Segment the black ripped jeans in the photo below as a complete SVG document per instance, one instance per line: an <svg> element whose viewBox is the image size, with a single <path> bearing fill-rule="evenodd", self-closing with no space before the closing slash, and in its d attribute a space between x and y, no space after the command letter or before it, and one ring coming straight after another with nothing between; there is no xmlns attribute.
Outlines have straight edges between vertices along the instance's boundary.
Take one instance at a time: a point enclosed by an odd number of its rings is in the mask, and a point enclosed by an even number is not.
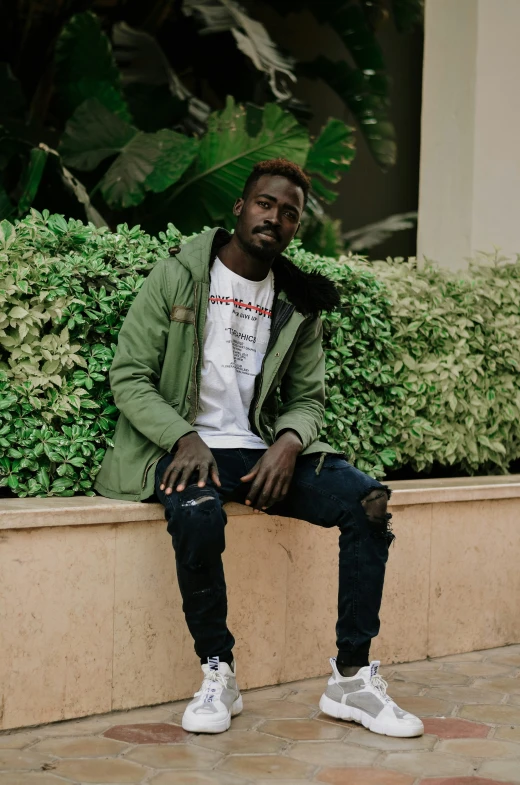
<svg viewBox="0 0 520 785"><path fill-rule="evenodd" d="M289 493L284 500L269 509L267 513L299 519L327 528L337 526L339 530L339 578L337 636L338 658L343 665L366 665L371 641L379 632L379 613L389 546L393 539L389 526L390 514L386 512L389 492L384 486L347 463L341 456L313 454L298 457ZM178 581L183 601L183 609L189 630L195 642L195 651L204 663L208 656L229 657L235 641L227 626L227 608L226 587L221 555L225 548L226 514L222 505L227 501L244 501L249 486L239 480L250 471L265 451L246 449L213 449L222 486L219 490L210 480L203 489L196 485L198 475L193 475L184 491L167 496L159 488L162 477L172 458L168 453L159 461L156 471L156 493L165 510L168 531L172 538L176 559Z"/></svg>

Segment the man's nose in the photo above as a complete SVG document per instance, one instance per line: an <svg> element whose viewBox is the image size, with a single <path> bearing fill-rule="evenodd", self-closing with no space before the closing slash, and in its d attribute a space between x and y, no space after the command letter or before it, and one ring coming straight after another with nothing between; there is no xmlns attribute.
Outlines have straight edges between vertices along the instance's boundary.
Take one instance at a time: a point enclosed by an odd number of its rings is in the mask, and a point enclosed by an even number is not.
<svg viewBox="0 0 520 785"><path fill-rule="evenodd" d="M273 225L278 226L280 225L280 221L279 219L277 210L275 206L274 205L272 209L266 217L266 222Z"/></svg>

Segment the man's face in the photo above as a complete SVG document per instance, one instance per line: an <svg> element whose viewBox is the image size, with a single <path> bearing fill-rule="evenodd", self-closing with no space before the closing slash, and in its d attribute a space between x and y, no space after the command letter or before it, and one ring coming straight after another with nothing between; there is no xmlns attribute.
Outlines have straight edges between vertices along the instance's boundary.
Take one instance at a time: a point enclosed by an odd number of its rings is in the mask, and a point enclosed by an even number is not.
<svg viewBox="0 0 520 785"><path fill-rule="evenodd" d="M234 207L234 213L237 217L235 233L241 247L246 251L261 261L269 261L284 251L294 237L299 227L304 204L304 196L301 188L283 176L275 175L263 175L253 186L246 199L238 199Z"/></svg>

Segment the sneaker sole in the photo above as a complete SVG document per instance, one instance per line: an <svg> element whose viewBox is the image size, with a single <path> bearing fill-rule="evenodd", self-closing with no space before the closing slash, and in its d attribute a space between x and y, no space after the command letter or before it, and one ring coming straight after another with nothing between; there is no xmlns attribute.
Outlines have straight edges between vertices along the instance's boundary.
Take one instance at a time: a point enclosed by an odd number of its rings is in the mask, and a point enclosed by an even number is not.
<svg viewBox="0 0 520 785"><path fill-rule="evenodd" d="M241 713L243 709L243 700L241 694L232 705L230 713L224 719L212 722L205 718L200 718L195 715L188 716L184 715L182 719L182 728L188 732L199 733L222 733L229 729L231 722L231 717L235 716Z"/></svg>
<svg viewBox="0 0 520 785"><path fill-rule="evenodd" d="M371 716L359 709L335 701L323 694L320 700L319 705L320 710L329 716L346 721L352 721L361 724L369 730L375 733L394 737L405 738L415 737L423 735L424 729L422 722L414 728L413 726L404 727L379 720Z"/></svg>

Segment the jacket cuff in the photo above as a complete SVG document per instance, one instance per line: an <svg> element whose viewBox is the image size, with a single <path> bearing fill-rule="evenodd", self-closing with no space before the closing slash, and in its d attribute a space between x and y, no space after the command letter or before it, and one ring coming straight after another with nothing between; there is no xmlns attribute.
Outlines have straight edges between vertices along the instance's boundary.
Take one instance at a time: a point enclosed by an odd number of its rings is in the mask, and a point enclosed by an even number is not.
<svg viewBox="0 0 520 785"><path fill-rule="evenodd" d="M182 437L192 432L196 432L192 425L181 419L181 423L170 424L161 434L159 446L168 452L171 452L177 441Z"/></svg>
<svg viewBox="0 0 520 785"><path fill-rule="evenodd" d="M314 441L315 437L310 428L306 428L300 419L296 424L290 414L283 415L276 421L274 431L276 440L282 431L291 430L297 434L302 444L302 451L304 450Z"/></svg>

